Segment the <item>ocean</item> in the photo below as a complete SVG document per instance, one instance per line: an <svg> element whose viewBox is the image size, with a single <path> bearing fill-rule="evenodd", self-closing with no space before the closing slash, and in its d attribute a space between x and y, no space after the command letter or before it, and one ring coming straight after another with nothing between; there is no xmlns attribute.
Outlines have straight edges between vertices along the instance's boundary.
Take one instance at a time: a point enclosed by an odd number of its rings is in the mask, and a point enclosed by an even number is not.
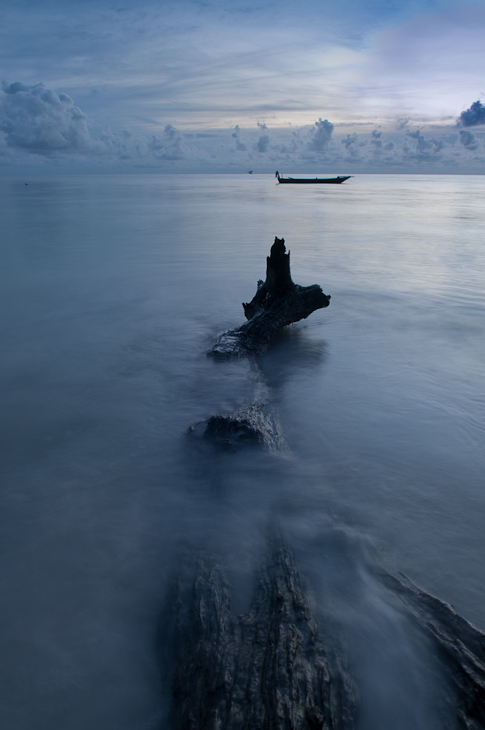
<svg viewBox="0 0 485 730"><path fill-rule="evenodd" d="M102 175L0 178L2 218L0 287L2 474L1 478L0 725L4 730L145 730L166 727L169 691L160 662L160 624L170 579L183 557L201 551L220 556L232 588L234 611L248 609L255 572L264 555L268 528L276 525L291 548L316 608L337 624L354 670L363 704L358 730L429 730L435 711L427 666L433 661L373 575L377 564L401 571L422 588L452 604L459 613L485 631L485 449L485 176L359 175L340 186L279 186L271 175ZM300 285L320 284L332 304L282 332L258 361L289 446L284 455L250 451L222 455L193 445L186 433L191 425L251 401L254 385L246 362L217 362L205 355L220 332L244 323L242 304L252 299L275 236L286 238L293 280Z"/></svg>

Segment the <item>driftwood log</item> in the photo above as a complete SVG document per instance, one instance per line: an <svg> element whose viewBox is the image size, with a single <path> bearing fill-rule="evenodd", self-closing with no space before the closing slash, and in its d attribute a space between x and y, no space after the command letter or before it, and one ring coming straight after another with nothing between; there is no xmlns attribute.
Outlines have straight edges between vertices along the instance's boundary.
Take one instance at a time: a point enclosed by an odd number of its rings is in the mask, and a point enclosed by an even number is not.
<svg viewBox="0 0 485 730"><path fill-rule="evenodd" d="M329 306L331 295L325 295L319 285L303 287L296 284L292 281L290 269L290 252L286 253L285 240L276 237L267 260L266 281L258 281L256 294L250 303L243 303L244 312L248 321L240 327L223 333L208 354L222 359L257 355L264 352L273 336L283 327L306 318L314 311Z"/></svg>
<svg viewBox="0 0 485 730"><path fill-rule="evenodd" d="M172 700L169 730L335 730L353 730L359 722L358 687L353 679L342 638L323 634L304 594L291 550L280 540L273 540L265 565L260 569L250 610L237 616L231 612L231 591L217 558L199 555L195 575L180 574L167 603L165 630L169 632ZM377 571L382 583L401 600L404 612L422 634L423 640L433 649L432 658L436 663L436 721L441 730L485 730L485 634L457 614L451 606L420 589L403 575Z"/></svg>
<svg viewBox="0 0 485 730"><path fill-rule="evenodd" d="M165 658L165 666L171 667L172 704L169 725L171 730L352 730L358 723L357 691L345 658L345 647L331 635L323 635L304 595L291 551L279 541L273 539L266 564L261 568L250 609L239 616L231 613L230 590L217 559L199 556L196 573L181 572L168 604L164 623L170 656ZM264 351L273 335L282 327L306 317L317 309L328 306L330 298L318 286L300 287L291 280L289 255L282 239L276 238L267 261L266 282L260 281L253 301L243 304L248 323L221 335L210 353L220 358L247 357L256 385L256 401L227 414L215 416L189 429L223 449L233 450L242 445L263 445L270 451L284 448L284 437L254 356ZM399 601L406 616L413 622L436 660L437 714L440 730L485 730L485 634L457 614L451 606L416 587L406 576L377 570L380 579Z"/></svg>
<svg viewBox="0 0 485 730"><path fill-rule="evenodd" d="M262 447L271 452L283 451L287 450L287 445L278 416L267 399L258 403L244 405L232 412L214 416L189 428L189 434L210 442L218 449L222 451L235 451L245 447Z"/></svg>
<svg viewBox="0 0 485 730"><path fill-rule="evenodd" d="M330 295L325 295L319 285L303 287L292 282L290 267L290 252L286 253L285 240L276 237L267 259L266 280L258 282L257 291L251 302L242 304L248 321L240 327L221 334L208 354L222 360L232 358L248 358L254 379L258 384L255 402L244 404L233 412L214 416L190 427L189 434L211 442L219 449L232 451L246 446L260 446L270 451L285 451L287 447L278 417L270 403L268 389L254 357L264 352L273 336L283 327L306 318L315 310L327 307L330 302Z"/></svg>
<svg viewBox="0 0 485 730"><path fill-rule="evenodd" d="M399 597L408 613L431 642L442 674L448 685L442 690L443 706L448 708L443 724L443 728L465 730L485 730L485 634L457 613L452 606L417 587L402 573L395 575L384 573L381 577L384 583L395 595Z"/></svg>
<svg viewBox="0 0 485 730"><path fill-rule="evenodd" d="M236 616L231 612L229 587L217 562L200 556L196 576L188 590L179 578L175 595L170 599L172 647L172 661L175 667L172 679L173 702L170 723L170 730L353 730L357 704L355 688L340 659L328 655L318 631L317 623L302 590L291 551L280 544L274 544L266 565L261 569L249 612Z"/></svg>

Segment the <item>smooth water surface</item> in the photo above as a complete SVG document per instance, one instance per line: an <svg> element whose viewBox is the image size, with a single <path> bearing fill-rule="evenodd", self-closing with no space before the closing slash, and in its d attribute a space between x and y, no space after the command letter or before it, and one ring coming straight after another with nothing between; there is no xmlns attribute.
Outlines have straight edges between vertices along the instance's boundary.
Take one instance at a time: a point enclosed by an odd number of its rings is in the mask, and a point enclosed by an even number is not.
<svg viewBox="0 0 485 730"><path fill-rule="evenodd" d="M276 521L296 553L299 569L312 587L316 607L339 624L349 646L364 702L359 730L407 730L432 727L433 703L426 652L371 574L377 560L395 565L423 588L452 603L459 612L485 630L485 478L485 286L485 176L357 176L341 186L277 186L272 176L146 176L13 179L0 177L2 220L0 289L2 478L1 513L2 551L0 725L7 730L124 730L164 728L168 689L161 683L157 640L167 581L185 550L206 549L222 553L234 590L235 611L249 605L253 570L263 557L266 526ZM246 453L220 456L194 448L185 436L189 425L250 401L254 387L246 363L216 363L204 355L219 332L243 323L242 302L251 300L275 234L284 237L291 254L293 280L302 285L317 283L332 296L331 305L282 333L259 363L278 410L290 450L285 456Z"/></svg>

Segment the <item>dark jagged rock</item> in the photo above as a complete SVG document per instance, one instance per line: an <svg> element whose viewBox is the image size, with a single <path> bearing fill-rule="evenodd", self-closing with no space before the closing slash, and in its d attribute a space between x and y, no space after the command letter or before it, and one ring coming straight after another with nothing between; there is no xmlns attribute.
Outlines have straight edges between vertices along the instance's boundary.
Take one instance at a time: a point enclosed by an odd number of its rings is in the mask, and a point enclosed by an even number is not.
<svg viewBox="0 0 485 730"><path fill-rule="evenodd" d="M401 600L405 607L432 642L448 685L454 696L449 702L456 713L458 727L462 730L483 730L485 726L485 634L457 613L452 606L420 589L402 574L394 575L384 574L381 579Z"/></svg>
<svg viewBox="0 0 485 730"><path fill-rule="evenodd" d="M173 707L171 717L171 730L352 730L357 704L353 684L341 665L334 669L318 634L317 623L303 594L291 552L281 546L275 546L265 567L261 572L250 610L245 614L234 616L230 609L230 591L217 562L201 559L192 586L191 601L187 602L187 594L180 580L173 603L175 616L173 654L176 665L173 678Z"/></svg>
<svg viewBox="0 0 485 730"><path fill-rule="evenodd" d="M327 307L330 302L330 296L324 294L319 285L305 287L299 286L292 281L290 270L290 254L286 252L284 239L275 238L267 263L266 281L259 280L256 294L251 302L242 304L248 321L240 327L222 334L209 353L222 359L255 355L262 353L267 347L272 337L285 326L306 318L315 310Z"/></svg>

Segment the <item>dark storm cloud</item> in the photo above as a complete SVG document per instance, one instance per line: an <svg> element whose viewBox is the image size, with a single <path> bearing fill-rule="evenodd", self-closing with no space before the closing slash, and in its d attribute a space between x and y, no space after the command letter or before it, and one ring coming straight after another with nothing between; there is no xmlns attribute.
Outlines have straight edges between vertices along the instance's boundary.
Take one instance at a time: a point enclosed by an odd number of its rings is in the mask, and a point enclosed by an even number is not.
<svg viewBox="0 0 485 730"><path fill-rule="evenodd" d="M0 130L5 133L8 146L39 154L67 153L85 151L91 146L92 142L87 126L87 116L76 106L71 98L65 94L58 94L41 84L27 86L19 82L9 84L2 82L4 96L1 101L0 112Z"/></svg>
<svg viewBox="0 0 485 730"><path fill-rule="evenodd" d="M465 127L476 126L485 124L485 106L478 100L471 105L470 108L462 112L459 119L459 123Z"/></svg>
<svg viewBox="0 0 485 730"><path fill-rule="evenodd" d="M461 144L468 150L473 151L478 149L479 145L478 141L476 137L473 133L464 130L460 130L459 135L459 139Z"/></svg>
<svg viewBox="0 0 485 730"><path fill-rule="evenodd" d="M323 120L319 117L319 121L315 122L314 126L310 132L311 138L307 145L307 150L321 153L325 152L331 139L334 128L333 124L327 120Z"/></svg>

